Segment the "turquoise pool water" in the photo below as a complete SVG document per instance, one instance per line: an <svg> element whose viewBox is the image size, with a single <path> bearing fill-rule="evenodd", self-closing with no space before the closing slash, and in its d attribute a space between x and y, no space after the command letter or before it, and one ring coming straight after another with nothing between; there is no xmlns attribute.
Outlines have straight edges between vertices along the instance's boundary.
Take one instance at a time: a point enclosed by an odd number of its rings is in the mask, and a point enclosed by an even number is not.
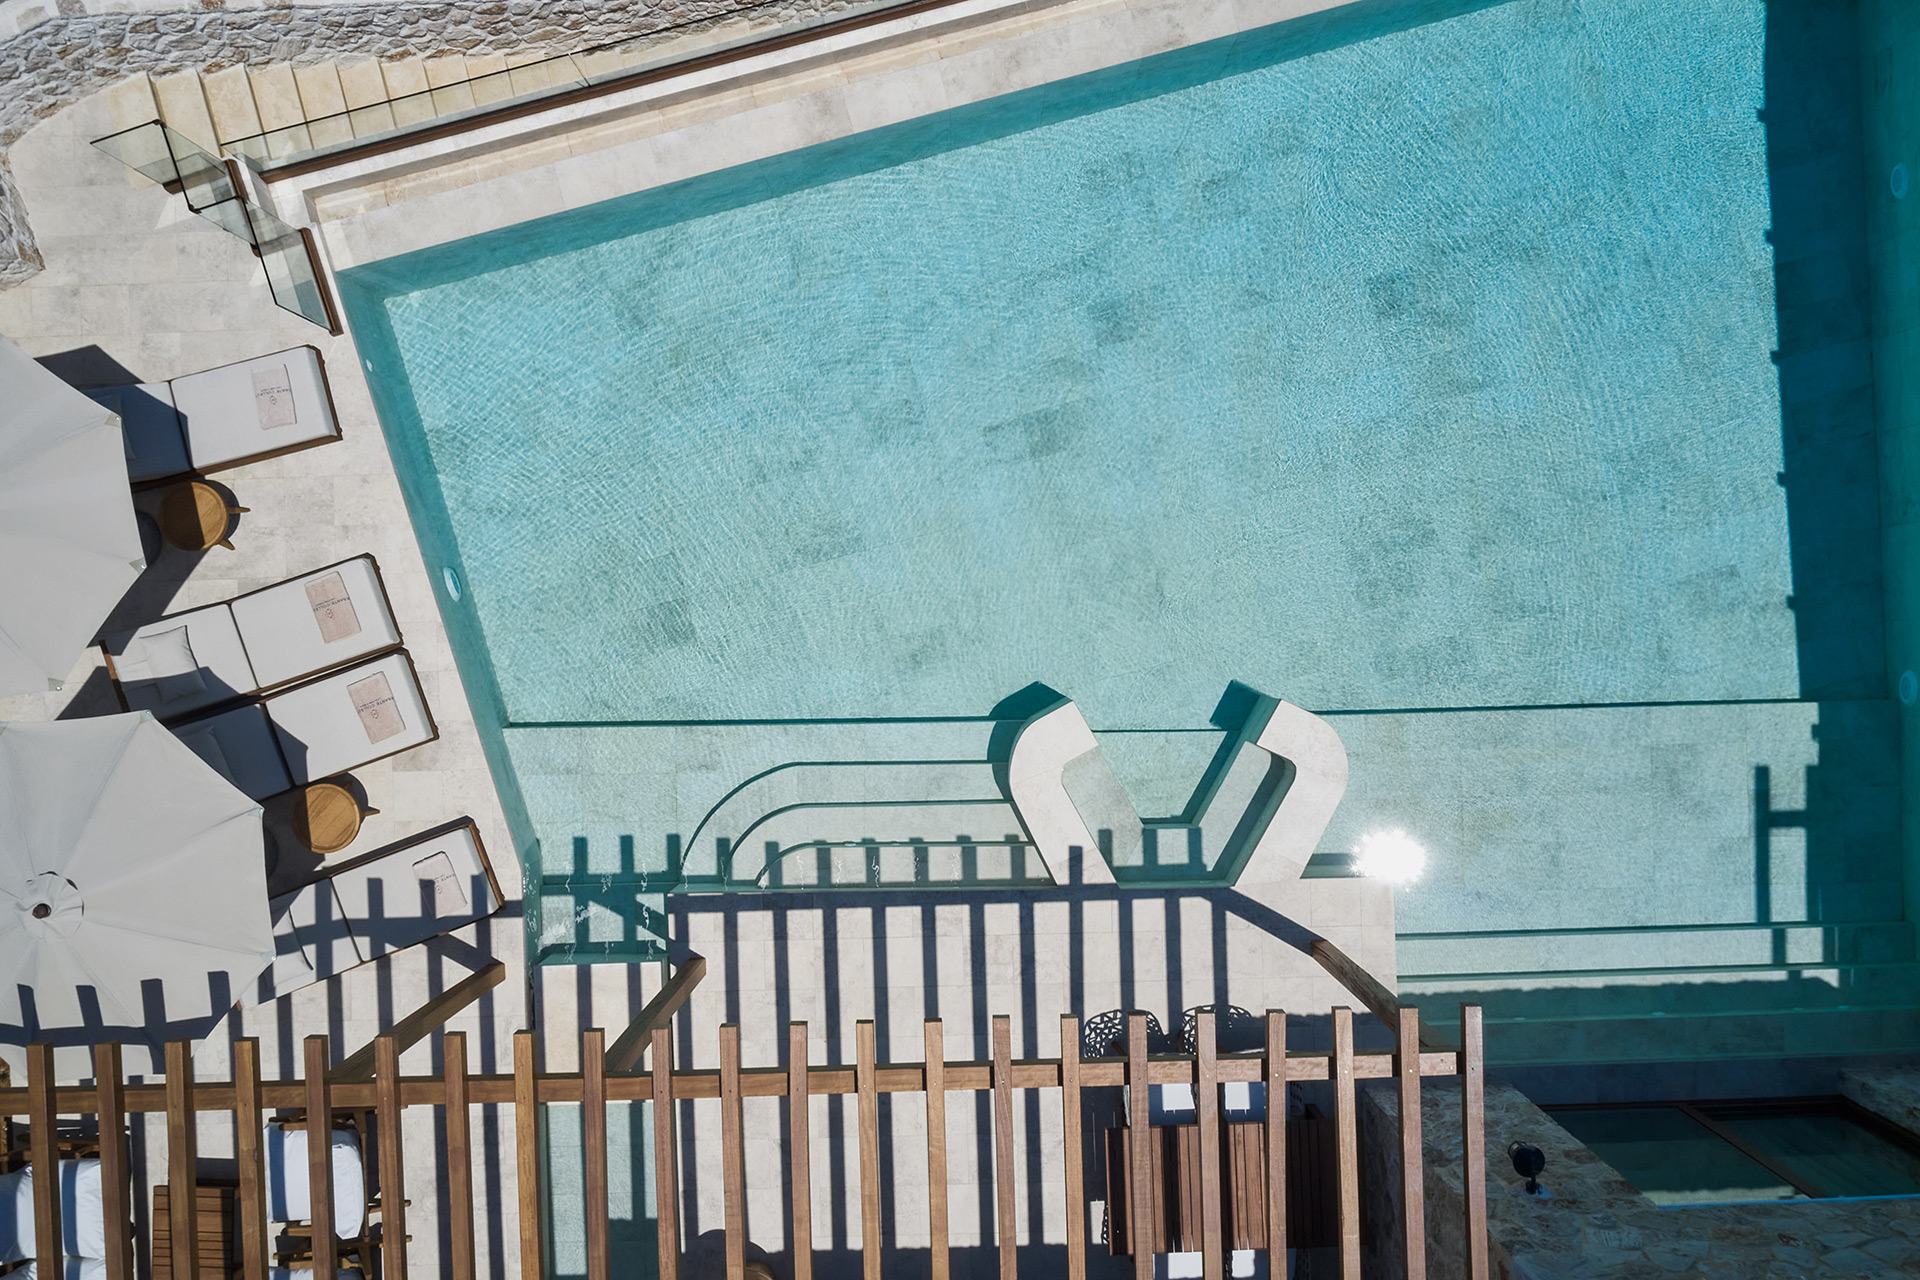
<svg viewBox="0 0 1920 1280"><path fill-rule="evenodd" d="M1072 694L1097 726L1200 725L1230 678L1318 707L1397 707L1790 696L1798 692L1781 464L1759 63L1762 5L1524 0L1344 45L1285 26L346 274L343 284L389 427L419 438L512 722L976 715L1034 679Z"/></svg>
<svg viewBox="0 0 1920 1280"><path fill-rule="evenodd" d="M1177 810L1213 750L1206 719L1230 678L1337 716L1354 782L1322 848L1340 852L1376 826L1404 827L1431 849L1429 876L1395 904L1404 978L1430 1009L1485 1000L1497 1059L1547 1061L1802 1051L1920 1042L1887 968L1805 979L1766 934L1665 933L1670 927L1810 920L1834 926L1818 959L1901 967L1914 953L1902 916L1897 707L1886 697L1855 32L1849 11L1798 0L1468 0L1358 5L343 273L340 284L427 558L465 586L441 605L532 872L655 872L678 865L709 809L745 778L793 761L979 761L989 729L964 722L1036 679L1078 698L1141 813ZM560 898L535 937L560 948L644 933L627 903ZM1540 970L1592 966L1624 976L1522 990ZM1595 944L1551 933L1594 926L1644 931Z"/></svg>

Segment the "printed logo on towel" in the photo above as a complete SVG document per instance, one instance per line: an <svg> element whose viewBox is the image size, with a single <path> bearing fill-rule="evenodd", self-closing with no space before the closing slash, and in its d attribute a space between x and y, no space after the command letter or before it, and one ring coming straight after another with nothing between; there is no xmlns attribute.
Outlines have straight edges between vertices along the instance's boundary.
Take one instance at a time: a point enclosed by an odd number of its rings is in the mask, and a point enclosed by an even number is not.
<svg viewBox="0 0 1920 1280"><path fill-rule="evenodd" d="M370 743L377 743L403 732L405 726L396 704L386 675L382 672L347 686L347 692L360 719Z"/></svg>
<svg viewBox="0 0 1920 1280"><path fill-rule="evenodd" d="M275 428L295 425L296 411L289 377L283 364L253 370L252 380L259 423L262 428Z"/></svg>
<svg viewBox="0 0 1920 1280"><path fill-rule="evenodd" d="M311 581L305 585L305 592L324 644L331 644L358 634L361 630L353 604L345 589L341 575L337 571Z"/></svg>

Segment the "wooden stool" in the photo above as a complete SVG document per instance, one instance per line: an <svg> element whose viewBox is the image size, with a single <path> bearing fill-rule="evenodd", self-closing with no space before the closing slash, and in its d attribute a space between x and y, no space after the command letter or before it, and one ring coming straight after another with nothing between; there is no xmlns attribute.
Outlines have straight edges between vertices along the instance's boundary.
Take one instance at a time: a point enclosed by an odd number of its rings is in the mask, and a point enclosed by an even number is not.
<svg viewBox="0 0 1920 1280"><path fill-rule="evenodd" d="M233 505L213 486L199 481L188 481L174 486L167 491L161 502L159 521L163 537L170 544L181 550L199 552L218 546L231 550L233 546L227 535L233 516L248 512L249 508Z"/></svg>
<svg viewBox="0 0 1920 1280"><path fill-rule="evenodd" d="M378 814L378 809L363 809L349 788L334 782L319 782L307 785L294 802L289 821L296 836L313 852L324 855L346 848L357 837L364 817Z"/></svg>

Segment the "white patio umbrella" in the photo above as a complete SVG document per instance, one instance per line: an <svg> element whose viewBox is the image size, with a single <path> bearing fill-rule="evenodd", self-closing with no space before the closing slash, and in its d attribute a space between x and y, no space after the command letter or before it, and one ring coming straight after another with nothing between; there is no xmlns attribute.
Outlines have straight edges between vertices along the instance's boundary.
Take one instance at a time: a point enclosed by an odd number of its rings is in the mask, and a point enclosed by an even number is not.
<svg viewBox="0 0 1920 1280"><path fill-rule="evenodd" d="M127 476L124 441L117 416L43 368L11 342L0 336L0 695L57 689L104 618L145 567Z"/></svg>
<svg viewBox="0 0 1920 1280"><path fill-rule="evenodd" d="M198 1038L219 1021L273 959L260 806L229 783L145 712L65 721L0 724L0 1056L19 1065L22 1044L53 1042L61 1078L91 1076L85 1045L116 1039L159 1046L167 1039Z"/></svg>

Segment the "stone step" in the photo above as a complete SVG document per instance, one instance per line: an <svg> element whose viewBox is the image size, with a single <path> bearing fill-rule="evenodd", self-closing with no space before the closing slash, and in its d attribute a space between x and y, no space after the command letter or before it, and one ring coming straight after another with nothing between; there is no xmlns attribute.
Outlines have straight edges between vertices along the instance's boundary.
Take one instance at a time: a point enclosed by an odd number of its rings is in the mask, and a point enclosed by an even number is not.
<svg viewBox="0 0 1920 1280"><path fill-rule="evenodd" d="M427 82L431 89L430 99L436 117L473 109L476 100L467 79L471 75L467 59L460 54L438 56L424 60L423 67Z"/></svg>
<svg viewBox="0 0 1920 1280"><path fill-rule="evenodd" d="M218 151L218 140L199 73L186 71L151 78L151 85L161 119L167 126L192 142L210 151Z"/></svg>
<svg viewBox="0 0 1920 1280"><path fill-rule="evenodd" d="M355 135L351 119L346 116L348 105L343 92L338 67L331 62L293 69L293 74L312 145L316 147L331 147L350 141Z"/></svg>
<svg viewBox="0 0 1920 1280"><path fill-rule="evenodd" d="M379 64L396 127L406 127L424 123L435 116L424 60L416 55Z"/></svg>
<svg viewBox="0 0 1920 1280"><path fill-rule="evenodd" d="M200 80L216 138L223 145L262 133L260 117L253 95L250 76L245 66L237 66L201 74Z"/></svg>
<svg viewBox="0 0 1920 1280"><path fill-rule="evenodd" d="M388 90L381 62L369 59L364 61L344 62L337 65L337 74L344 100L351 113L350 122L355 137L364 137L394 129L395 119L388 101Z"/></svg>

